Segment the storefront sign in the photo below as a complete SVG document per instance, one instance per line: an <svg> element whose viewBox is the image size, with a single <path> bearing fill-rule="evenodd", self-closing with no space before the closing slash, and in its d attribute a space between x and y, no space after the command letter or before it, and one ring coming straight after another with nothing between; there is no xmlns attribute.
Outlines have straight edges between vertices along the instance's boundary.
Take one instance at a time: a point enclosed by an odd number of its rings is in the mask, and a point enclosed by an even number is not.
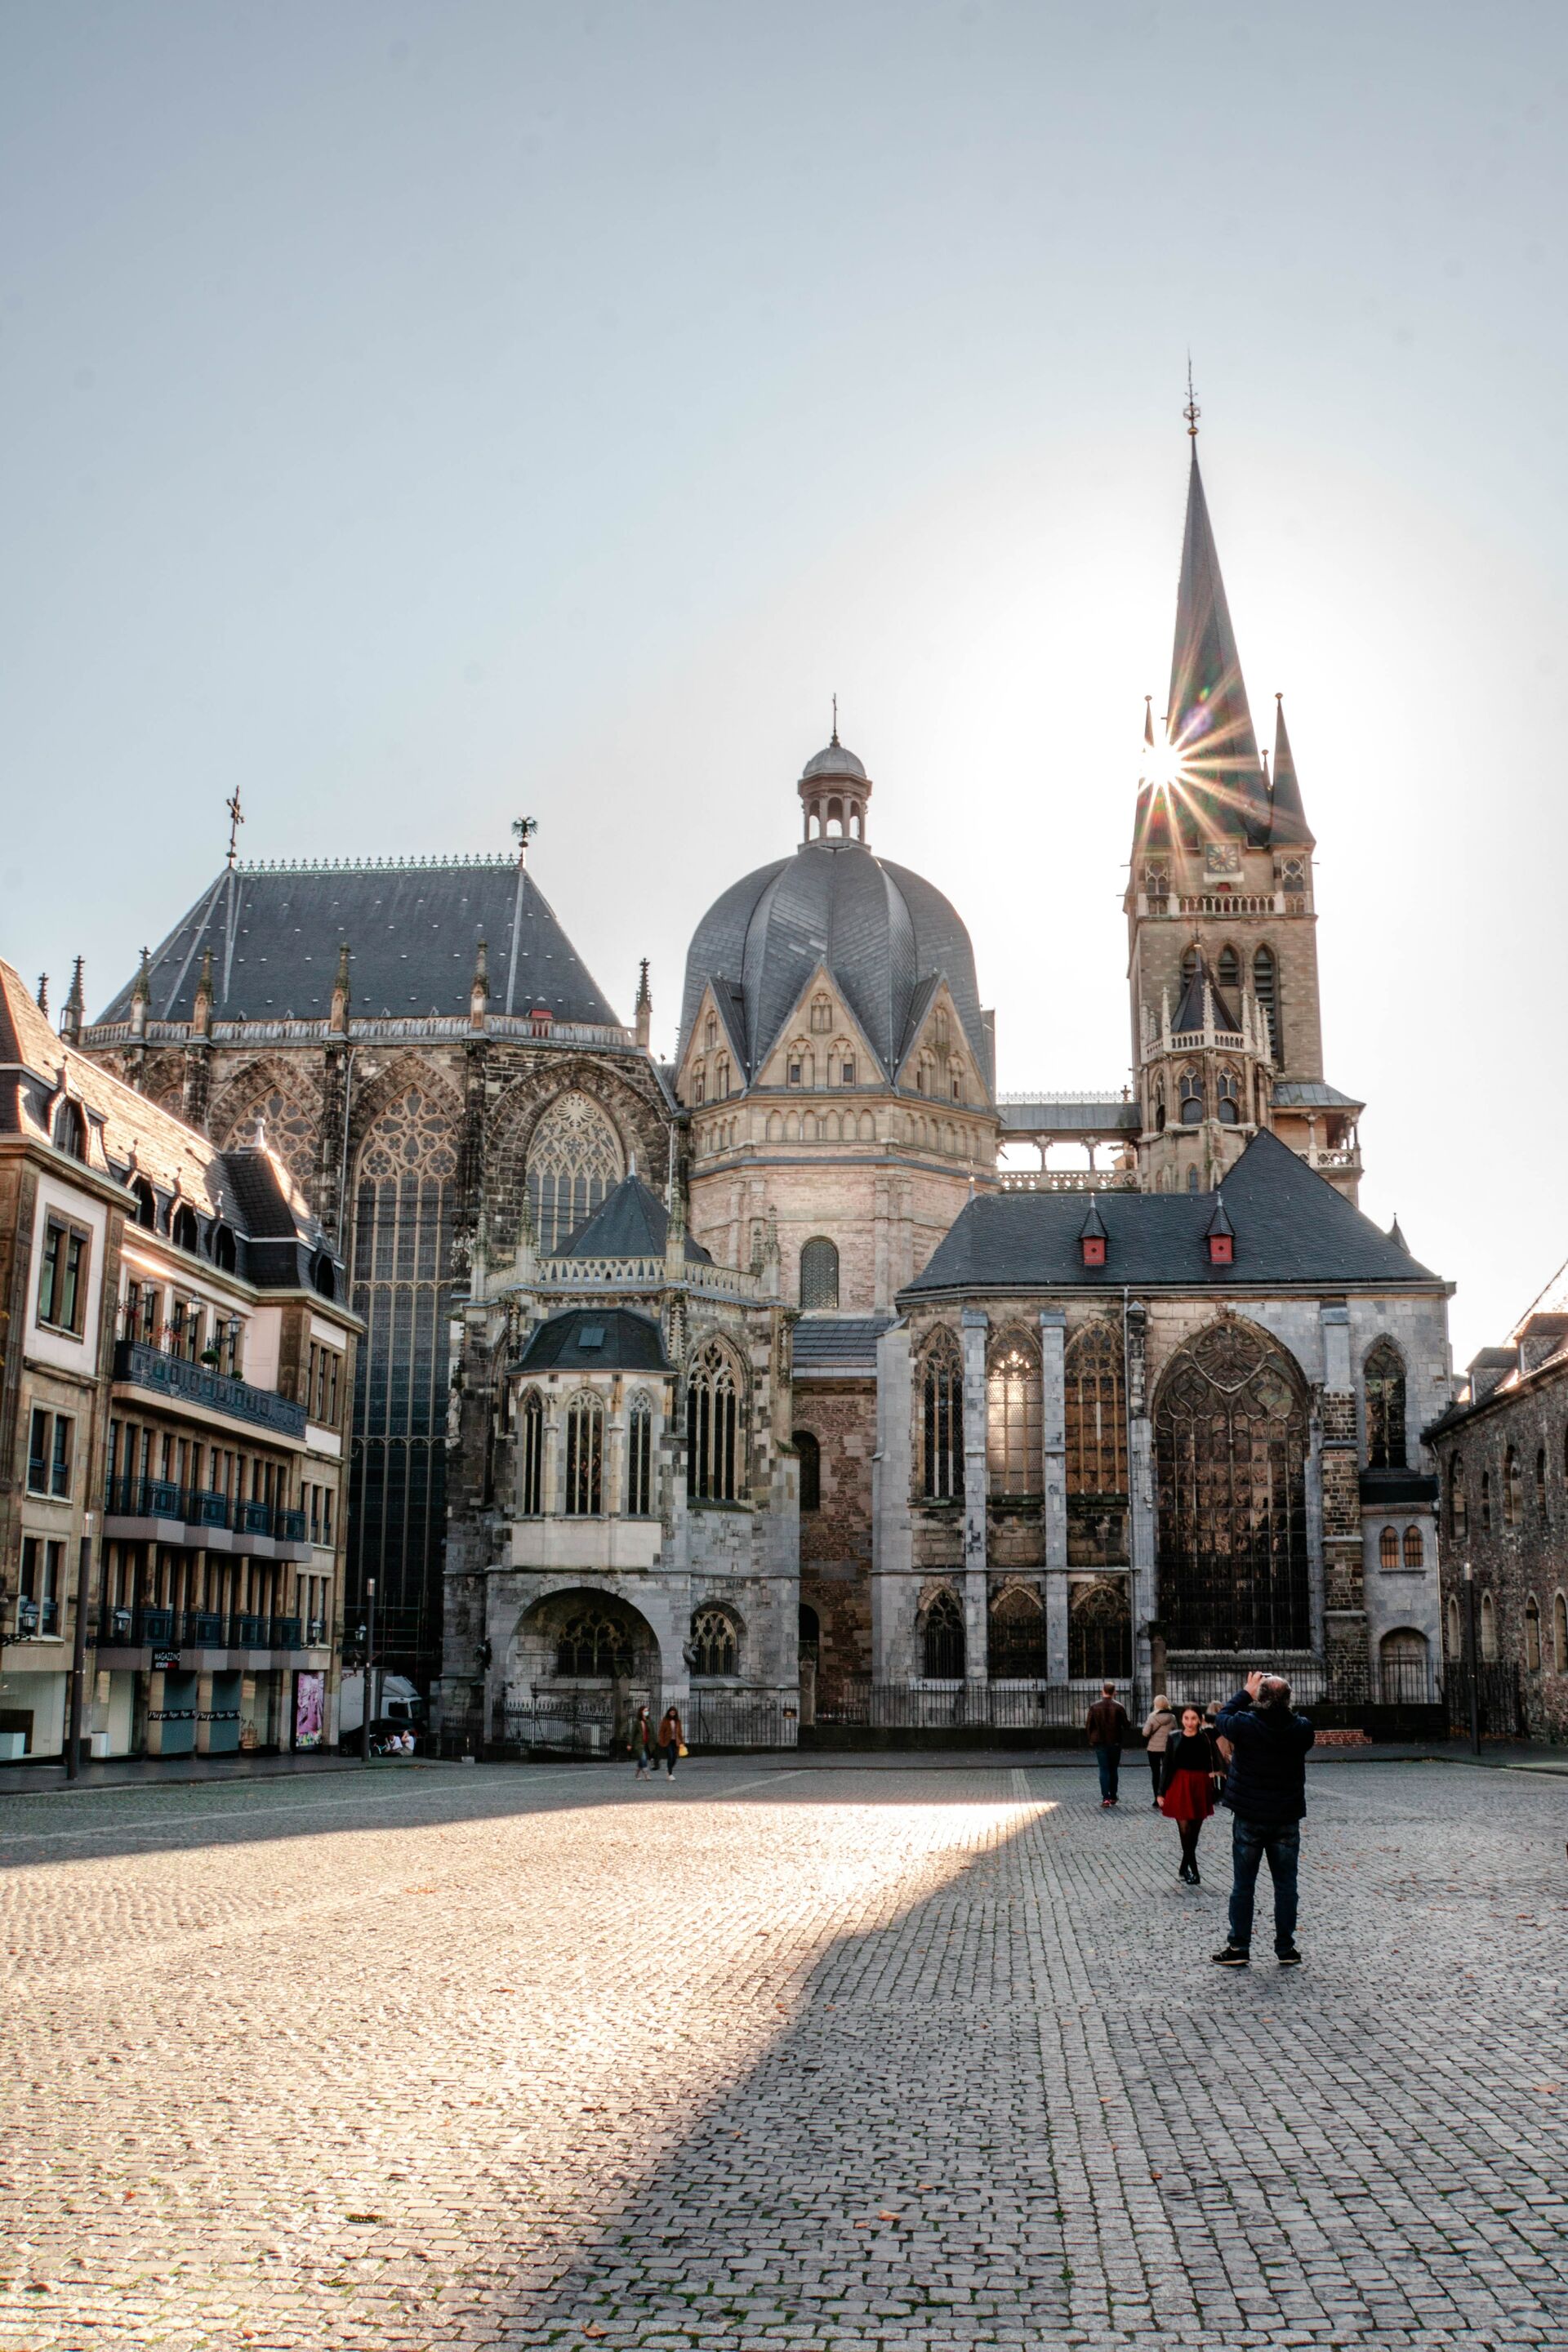
<svg viewBox="0 0 1568 2352"><path fill-rule="evenodd" d="M178 1671L180 1667L180 1652L176 1649L153 1649L152 1662L153 1671Z"/></svg>

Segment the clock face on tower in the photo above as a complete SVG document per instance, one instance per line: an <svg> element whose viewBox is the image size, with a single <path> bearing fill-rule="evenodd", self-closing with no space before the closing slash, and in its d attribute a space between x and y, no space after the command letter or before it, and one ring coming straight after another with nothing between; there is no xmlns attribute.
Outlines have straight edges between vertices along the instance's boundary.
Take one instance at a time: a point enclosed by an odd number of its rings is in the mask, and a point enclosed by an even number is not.
<svg viewBox="0 0 1568 2352"><path fill-rule="evenodd" d="M1238 845L1228 844L1209 844L1205 850L1205 875L1208 878L1236 877L1241 872L1241 852Z"/></svg>

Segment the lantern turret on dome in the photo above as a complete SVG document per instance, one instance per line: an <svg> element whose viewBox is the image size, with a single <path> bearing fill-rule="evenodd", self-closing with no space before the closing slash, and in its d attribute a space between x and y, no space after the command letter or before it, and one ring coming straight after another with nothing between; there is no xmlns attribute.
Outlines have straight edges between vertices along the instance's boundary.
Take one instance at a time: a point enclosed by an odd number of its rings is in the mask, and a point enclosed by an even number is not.
<svg viewBox="0 0 1568 2352"><path fill-rule="evenodd" d="M866 842L865 814L873 786L858 757L840 743L836 722L829 744L807 761L797 784L804 810L804 840L842 838Z"/></svg>

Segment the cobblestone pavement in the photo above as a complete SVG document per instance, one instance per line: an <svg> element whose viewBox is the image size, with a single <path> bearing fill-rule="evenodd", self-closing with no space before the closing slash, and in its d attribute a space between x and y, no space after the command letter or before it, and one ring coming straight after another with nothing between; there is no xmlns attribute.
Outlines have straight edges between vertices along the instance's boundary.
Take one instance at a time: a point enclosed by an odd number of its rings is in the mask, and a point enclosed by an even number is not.
<svg viewBox="0 0 1568 2352"><path fill-rule="evenodd" d="M912 1759L894 1769L705 1759L649 1788L605 1768L449 1769L10 1800L0 1811L0 1896L9 1980L0 2056L0 2346L42 2352L114 2346L416 2352L416 2347L866 2347L1259 2346L1492 2347L1568 2345L1568 1790L1552 1778L1422 1764L1315 1763L1304 1854L1303 1969L1220 1972L1204 1957L1223 1936L1224 1824L1205 1832L1204 1889L1177 1886L1174 1832L1150 1812L1140 1763L1116 1815L1100 1814L1091 1772Z"/></svg>

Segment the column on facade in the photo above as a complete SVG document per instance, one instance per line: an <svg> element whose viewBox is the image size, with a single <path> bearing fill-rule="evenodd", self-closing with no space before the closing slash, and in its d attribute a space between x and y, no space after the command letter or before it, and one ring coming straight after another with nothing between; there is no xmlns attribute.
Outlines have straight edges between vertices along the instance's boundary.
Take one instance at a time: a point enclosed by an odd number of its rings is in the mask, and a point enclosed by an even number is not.
<svg viewBox="0 0 1568 2352"><path fill-rule="evenodd" d="M1045 1590L1047 1677L1052 1684L1068 1680L1068 1523L1066 1481L1065 1369L1066 1316L1059 1310L1046 1309L1039 1313L1041 1363L1042 1490L1044 1495Z"/></svg>
<svg viewBox="0 0 1568 2352"><path fill-rule="evenodd" d="M987 1316L983 1309L965 1309L961 1313L963 1385L964 1487L963 1584L966 1675L971 1684L985 1684L988 1672L987 1557Z"/></svg>
<svg viewBox="0 0 1568 2352"><path fill-rule="evenodd" d="M1320 1310L1324 1369L1320 1411L1319 1481L1321 1498L1324 1651L1331 1674L1337 1668L1366 1669L1367 1631L1361 1515L1356 1403L1351 1364L1349 1308L1342 1304L1324 1304Z"/></svg>
<svg viewBox="0 0 1568 2352"><path fill-rule="evenodd" d="M602 1509L606 1517L621 1516L624 1510L628 1404L628 1392L625 1376L616 1376L606 1402L603 1473Z"/></svg>

